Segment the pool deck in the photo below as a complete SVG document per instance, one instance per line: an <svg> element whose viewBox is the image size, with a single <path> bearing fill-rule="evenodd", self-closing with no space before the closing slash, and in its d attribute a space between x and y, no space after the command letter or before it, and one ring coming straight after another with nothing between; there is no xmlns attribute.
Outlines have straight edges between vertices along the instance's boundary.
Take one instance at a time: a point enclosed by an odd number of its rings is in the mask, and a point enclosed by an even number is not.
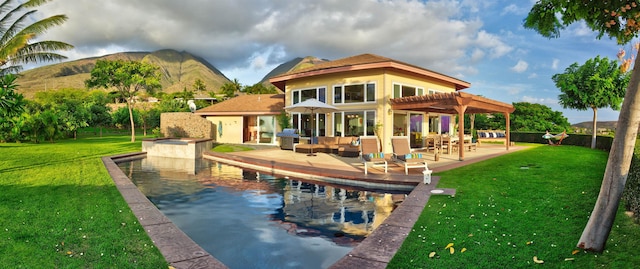
<svg viewBox="0 0 640 269"><path fill-rule="evenodd" d="M393 189L406 189L412 191L382 224L348 254L334 264L329 268L386 268L388 263L400 247L432 195L455 195L455 189L437 189L441 177L433 176L430 184L422 184L423 178L421 169L409 169L409 174L405 175L403 167L389 160L388 174L379 168L370 168L368 175L364 175L364 167L358 158L341 157L334 154L318 153L314 156L309 156L305 153L298 153L271 146L256 146L256 150L240 152L226 153L205 152L204 158L223 163L245 167L256 170L269 172L275 175L295 177L332 184L360 186L364 188ZM136 187L117 166L114 161L130 158L140 158L140 153L102 158L104 163L125 200L169 264L175 268L228 268L201 248L167 219ZM474 151L465 151L465 161L459 161L457 153L439 155L439 161L435 161L434 153L424 153L428 161L429 169L437 173L514 152L525 147L519 146L511 146L508 152L503 145L491 144L483 144ZM431 192L436 189L442 192L437 194Z"/></svg>

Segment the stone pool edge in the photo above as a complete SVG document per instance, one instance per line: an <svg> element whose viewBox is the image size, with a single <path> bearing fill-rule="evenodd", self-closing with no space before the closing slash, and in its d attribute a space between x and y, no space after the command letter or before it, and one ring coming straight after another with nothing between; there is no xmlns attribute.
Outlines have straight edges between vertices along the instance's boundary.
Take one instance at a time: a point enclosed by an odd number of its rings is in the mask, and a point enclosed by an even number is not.
<svg viewBox="0 0 640 269"><path fill-rule="evenodd" d="M202 248L196 243L173 223L154 205L138 189L117 165L115 161L119 162L138 159L146 157L146 152L133 153L102 157L103 163L111 177L115 185L145 231L150 238L169 264L171 266L177 269L188 268L229 268Z"/></svg>

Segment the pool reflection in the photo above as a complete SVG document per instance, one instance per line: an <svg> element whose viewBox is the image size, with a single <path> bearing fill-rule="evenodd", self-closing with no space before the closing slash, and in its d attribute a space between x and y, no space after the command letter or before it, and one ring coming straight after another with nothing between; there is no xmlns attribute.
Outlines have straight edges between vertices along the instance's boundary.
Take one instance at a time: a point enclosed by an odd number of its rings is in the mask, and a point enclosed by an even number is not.
<svg viewBox="0 0 640 269"><path fill-rule="evenodd" d="M174 223L207 251L231 268L298 268L326 268L346 254L387 218L398 202L404 200L405 194L380 193L364 190L349 190L345 187L310 183L298 180L276 177L200 159L193 165L189 164L187 169L179 168L178 161L167 158L147 158L141 160L118 164L147 197Z"/></svg>

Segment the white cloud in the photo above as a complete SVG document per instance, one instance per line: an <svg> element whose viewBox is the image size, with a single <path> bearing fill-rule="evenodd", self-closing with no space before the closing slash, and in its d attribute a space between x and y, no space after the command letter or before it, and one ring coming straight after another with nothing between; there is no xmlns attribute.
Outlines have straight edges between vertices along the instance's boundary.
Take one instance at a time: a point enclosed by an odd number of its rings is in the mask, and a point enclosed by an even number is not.
<svg viewBox="0 0 640 269"><path fill-rule="evenodd" d="M548 105L556 105L558 104L558 100L557 99L540 97L524 96L521 98L521 102L535 103L539 104Z"/></svg>
<svg viewBox="0 0 640 269"><path fill-rule="evenodd" d="M557 70L558 68L559 62L560 60L556 58L555 57L552 61L551 67L553 70Z"/></svg>
<svg viewBox="0 0 640 269"><path fill-rule="evenodd" d="M529 12L529 8L527 7L520 6L515 4L510 4L502 9L501 15L511 14L518 15L520 16L525 15Z"/></svg>
<svg viewBox="0 0 640 269"><path fill-rule="evenodd" d="M522 60L519 60L516 64L515 66L511 67L511 70L517 73L521 73L525 72L528 68L528 63Z"/></svg>
<svg viewBox="0 0 640 269"><path fill-rule="evenodd" d="M483 48L489 50L489 54L490 58L497 58L501 57L505 55L513 50L513 48L502 41L498 35L491 34L483 30L478 33L476 40L477 47Z"/></svg>
<svg viewBox="0 0 640 269"><path fill-rule="evenodd" d="M483 59L486 53L482 50L478 48L474 49L471 55L471 61L473 62L477 62Z"/></svg>
<svg viewBox="0 0 640 269"><path fill-rule="evenodd" d="M536 73L531 73L528 77L529 79L533 79L538 77L538 74Z"/></svg>
<svg viewBox="0 0 640 269"><path fill-rule="evenodd" d="M104 52L113 53L113 47L123 51L150 51L167 48L187 51L202 57L220 69L228 70L250 68L266 73L262 67L284 62L296 57L313 56L330 59L335 59L363 53L374 53L451 75L459 73L464 76L477 69L467 66L487 57L494 59L504 56L514 50L500 36L483 30L483 21L476 15L496 3L471 1L381 1L361 0L339 1L313 1L205 0L177 1L171 0L155 0L152 5L144 1L112 0L105 3L88 0L57 0L40 7L38 14L45 16L64 14L70 18L64 25L50 29L43 38L64 41L76 46L75 51L66 54L75 59L88 55L97 56ZM270 55L261 58L255 55ZM269 53L275 49L280 53Z"/></svg>

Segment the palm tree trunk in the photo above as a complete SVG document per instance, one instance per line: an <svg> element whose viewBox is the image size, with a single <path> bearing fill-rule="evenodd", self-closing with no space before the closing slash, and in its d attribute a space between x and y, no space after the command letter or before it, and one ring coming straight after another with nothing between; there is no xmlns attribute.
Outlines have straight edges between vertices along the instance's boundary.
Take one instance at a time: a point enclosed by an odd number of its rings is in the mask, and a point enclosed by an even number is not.
<svg viewBox="0 0 640 269"><path fill-rule="evenodd" d="M597 109L596 107L592 107L593 111L592 133L591 145L591 149L595 149L596 145L596 137L597 131L596 127L597 123Z"/></svg>
<svg viewBox="0 0 640 269"><path fill-rule="evenodd" d="M586 226L578 242L577 246L582 249L600 252L603 251L614 221L625 185L634 149L638 127L640 123L640 57L636 56L633 72L630 80L617 123L616 132L609 155L608 160L599 195L593 210Z"/></svg>

